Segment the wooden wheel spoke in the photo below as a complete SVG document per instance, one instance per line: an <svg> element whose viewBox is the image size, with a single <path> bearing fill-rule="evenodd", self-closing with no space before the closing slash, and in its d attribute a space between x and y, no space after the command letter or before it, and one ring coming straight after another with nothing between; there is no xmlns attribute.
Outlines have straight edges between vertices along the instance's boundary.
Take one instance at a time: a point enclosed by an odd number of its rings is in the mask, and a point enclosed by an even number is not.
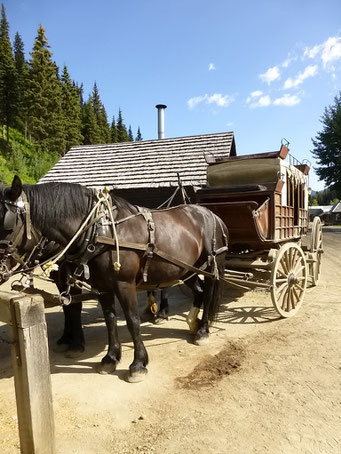
<svg viewBox="0 0 341 454"><path fill-rule="evenodd" d="M288 268L286 260L286 256L283 256L283 257L280 262L281 265L285 274L288 275L289 273L289 268Z"/></svg>
<svg viewBox="0 0 341 454"><path fill-rule="evenodd" d="M286 284L287 280L287 277L279 279L276 279L276 283L279 284L281 284L285 282Z"/></svg>
<svg viewBox="0 0 341 454"><path fill-rule="evenodd" d="M288 303L287 308L288 311L295 309L295 305L293 299L294 299L293 294L292 288L290 288L289 291Z"/></svg>
<svg viewBox="0 0 341 454"><path fill-rule="evenodd" d="M297 292L295 287L293 287L292 291L293 289L293 294L294 294L296 298L296 302L299 301L299 296Z"/></svg>
<svg viewBox="0 0 341 454"><path fill-rule="evenodd" d="M278 294L280 298L281 296L281 295L284 289L286 289L288 286L286 281L285 283L284 283L280 286L277 288L276 287L276 291Z"/></svg>
<svg viewBox="0 0 341 454"><path fill-rule="evenodd" d="M299 266L299 264L295 266L294 272L295 276L298 275L304 274L303 273L303 272L306 268L306 267L304 264L303 266Z"/></svg>
<svg viewBox="0 0 341 454"><path fill-rule="evenodd" d="M287 279L287 274L278 268L277 270L277 274L278 273Z"/></svg>
<svg viewBox="0 0 341 454"><path fill-rule="evenodd" d="M297 262L296 259L298 252L298 250L296 249L294 249L291 254L291 269L295 268Z"/></svg>
<svg viewBox="0 0 341 454"><path fill-rule="evenodd" d="M281 302L282 300L281 305L282 310L286 310L289 289L287 288L283 295L282 294Z"/></svg>

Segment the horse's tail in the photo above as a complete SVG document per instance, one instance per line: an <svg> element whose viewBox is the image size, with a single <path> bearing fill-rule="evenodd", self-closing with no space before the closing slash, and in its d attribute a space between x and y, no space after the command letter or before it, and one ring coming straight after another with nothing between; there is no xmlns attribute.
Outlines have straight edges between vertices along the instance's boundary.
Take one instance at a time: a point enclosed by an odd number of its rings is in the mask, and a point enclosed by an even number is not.
<svg viewBox="0 0 341 454"><path fill-rule="evenodd" d="M225 260L228 244L228 230L225 224L220 218L216 216L216 221L217 229L216 227L217 240L219 237L219 242L217 241L218 250L218 254L215 258L216 264L217 275L213 282L212 297L211 303L209 307L209 321L215 321L223 299L224 282L221 278L224 276L225 266ZM220 254L219 252L220 246L223 250Z"/></svg>

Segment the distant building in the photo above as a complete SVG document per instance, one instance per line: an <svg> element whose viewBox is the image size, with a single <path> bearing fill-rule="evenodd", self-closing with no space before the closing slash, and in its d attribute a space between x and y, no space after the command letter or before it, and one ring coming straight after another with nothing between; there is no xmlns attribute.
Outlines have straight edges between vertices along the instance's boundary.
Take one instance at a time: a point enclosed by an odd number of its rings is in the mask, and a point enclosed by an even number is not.
<svg viewBox="0 0 341 454"><path fill-rule="evenodd" d="M330 225L334 225L341 224L341 202L339 202L330 207L332 208L330 210L325 216L325 224Z"/></svg>
<svg viewBox="0 0 341 454"><path fill-rule="evenodd" d="M331 210L332 209L332 205L327 205L325 206L310 206L309 209L309 218L311 222L314 218L314 217L319 216L323 222L328 214Z"/></svg>

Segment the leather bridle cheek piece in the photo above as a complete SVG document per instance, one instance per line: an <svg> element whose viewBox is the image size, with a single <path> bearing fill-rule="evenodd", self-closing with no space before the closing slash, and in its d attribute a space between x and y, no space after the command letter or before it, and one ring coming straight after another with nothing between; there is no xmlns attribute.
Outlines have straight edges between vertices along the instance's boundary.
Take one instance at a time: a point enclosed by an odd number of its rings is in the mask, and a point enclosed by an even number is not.
<svg viewBox="0 0 341 454"><path fill-rule="evenodd" d="M3 219L3 223L2 227L5 232L7 232L6 239L0 240L0 256L7 255L9 250L13 246L17 239L17 237L22 227L17 225L22 215L26 214L25 213L25 205L23 201L19 199L16 204L10 201L2 198L1 202L6 210ZM22 223L23 225L23 219L21 219Z"/></svg>

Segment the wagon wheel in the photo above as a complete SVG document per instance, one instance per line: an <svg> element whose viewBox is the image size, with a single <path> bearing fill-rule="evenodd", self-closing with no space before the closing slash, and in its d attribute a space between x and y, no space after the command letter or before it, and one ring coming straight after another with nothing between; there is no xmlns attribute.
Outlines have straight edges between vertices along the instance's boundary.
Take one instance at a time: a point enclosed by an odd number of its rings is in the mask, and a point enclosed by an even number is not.
<svg viewBox="0 0 341 454"><path fill-rule="evenodd" d="M306 287L308 274L307 265L304 253L300 246L295 243L286 243L279 251L274 264L271 276L271 296L274 307L281 316L287 318L296 314L302 304Z"/></svg>
<svg viewBox="0 0 341 454"><path fill-rule="evenodd" d="M310 256L312 260L309 265L309 276L311 279L312 286L316 286L318 282L320 276L321 270L321 262L323 251L322 227L322 223L320 217L315 217L313 223L311 235L310 252Z"/></svg>

